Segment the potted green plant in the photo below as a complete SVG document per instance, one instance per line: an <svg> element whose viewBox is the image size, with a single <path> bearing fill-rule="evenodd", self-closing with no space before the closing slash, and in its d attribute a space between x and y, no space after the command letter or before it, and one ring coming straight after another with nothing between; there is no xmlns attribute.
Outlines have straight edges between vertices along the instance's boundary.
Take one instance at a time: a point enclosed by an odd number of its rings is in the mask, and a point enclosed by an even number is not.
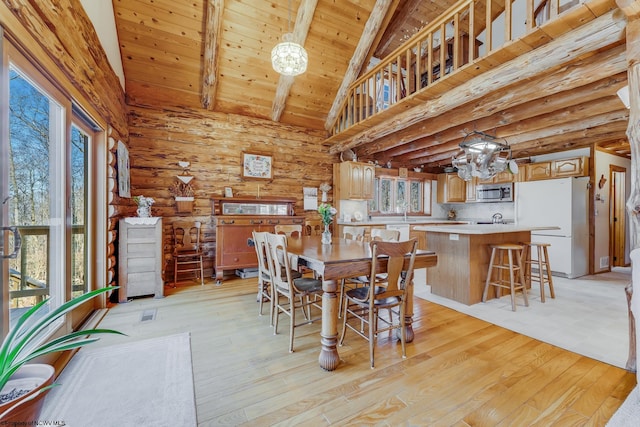
<svg viewBox="0 0 640 427"><path fill-rule="evenodd" d="M44 364L27 364L32 360L41 356L56 352L75 349L98 340L90 335L103 334L125 334L111 329L93 329L76 331L41 343L41 337L55 321L71 311L76 307L100 294L118 288L116 287L104 287L79 296L48 312L47 310L49 299L43 300L21 315L15 325L9 332L0 346L0 422L30 422L37 421L46 393L52 384L55 371L52 366Z"/></svg>

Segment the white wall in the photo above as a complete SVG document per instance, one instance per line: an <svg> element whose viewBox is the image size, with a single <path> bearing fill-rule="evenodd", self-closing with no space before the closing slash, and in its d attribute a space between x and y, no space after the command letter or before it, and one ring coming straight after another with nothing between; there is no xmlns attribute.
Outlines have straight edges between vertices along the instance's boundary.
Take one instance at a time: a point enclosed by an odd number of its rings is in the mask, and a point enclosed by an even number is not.
<svg viewBox="0 0 640 427"><path fill-rule="evenodd" d="M626 191L625 204L630 194L631 186L631 160L625 158L613 155L600 151L595 151L595 181L594 194L599 195L600 200L594 200L595 219L594 250L594 272L601 272L609 270L609 266L601 268L600 263L601 257L609 257L609 229L611 221L610 212L610 165L614 165L626 168ZM625 264L630 264L628 235L629 225L629 218L625 217L626 228L625 235L627 238L625 249ZM597 183L602 175L608 180L601 190L598 188ZM614 261L610 259L610 264Z"/></svg>
<svg viewBox="0 0 640 427"><path fill-rule="evenodd" d="M125 89L125 83L124 74L118 40L112 3L111 1L99 0L79 0L89 18L92 22L99 39L113 70L118 77L123 90Z"/></svg>

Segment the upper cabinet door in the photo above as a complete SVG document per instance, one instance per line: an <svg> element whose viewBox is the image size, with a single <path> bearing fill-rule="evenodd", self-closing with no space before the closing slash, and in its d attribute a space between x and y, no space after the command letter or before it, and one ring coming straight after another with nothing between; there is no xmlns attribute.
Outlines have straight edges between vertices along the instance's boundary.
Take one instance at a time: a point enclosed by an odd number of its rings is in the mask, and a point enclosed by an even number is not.
<svg viewBox="0 0 640 427"><path fill-rule="evenodd" d="M362 174L362 199L370 200L374 198L375 176L375 166L367 164L363 165Z"/></svg>
<svg viewBox="0 0 640 427"><path fill-rule="evenodd" d="M339 167L340 175L340 188L342 192L342 198L352 200L369 200L373 198L374 194L374 188L375 170L373 165L362 163L349 161L340 163Z"/></svg>

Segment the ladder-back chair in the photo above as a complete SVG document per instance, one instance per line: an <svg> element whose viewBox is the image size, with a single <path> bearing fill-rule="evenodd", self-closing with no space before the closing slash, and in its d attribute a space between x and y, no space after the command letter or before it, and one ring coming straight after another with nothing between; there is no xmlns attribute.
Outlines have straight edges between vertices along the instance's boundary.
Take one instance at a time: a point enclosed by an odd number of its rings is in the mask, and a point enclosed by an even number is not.
<svg viewBox="0 0 640 427"><path fill-rule="evenodd" d="M203 253L200 242L201 222L197 221L193 222L177 221L172 224L174 249L172 254L174 262L174 286L178 281L178 275L182 273L194 273L195 277L200 279L201 285L204 285L203 264Z"/></svg>

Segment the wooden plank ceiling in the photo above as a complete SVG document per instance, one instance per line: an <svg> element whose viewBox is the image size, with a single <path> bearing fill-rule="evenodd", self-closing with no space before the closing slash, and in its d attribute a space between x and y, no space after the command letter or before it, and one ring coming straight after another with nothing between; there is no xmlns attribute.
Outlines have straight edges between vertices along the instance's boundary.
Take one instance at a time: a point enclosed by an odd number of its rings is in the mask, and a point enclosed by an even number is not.
<svg viewBox="0 0 640 427"><path fill-rule="evenodd" d="M291 0L291 21L289 25L288 0L113 0L125 77L127 104L142 106L200 108L267 119L312 129L327 129L327 117L333 106L341 100L349 83L363 71L371 57L380 58L394 50L422 26L436 18L452 4L447 0ZM436 172L447 166L466 132L481 130L507 139L516 158L597 145L619 155L631 156L625 134L629 114L615 94L627 82L623 29L622 36L612 38L608 44L550 69L540 69L537 76L524 78L506 87L497 87L484 96L422 120L413 119L399 124L396 116L378 120L377 131L363 130L354 137L334 137L326 141L327 149L336 152L350 147L364 160L391 161L395 167L424 165L427 170ZM270 51L290 29L310 54L308 72L294 78L281 77L271 68ZM616 8L614 0L588 0L565 14L560 33L587 23ZM466 97L454 87L444 97ZM424 114L428 101L415 108L416 114ZM545 41L551 42L557 34L544 34ZM380 131L381 126L393 131Z"/></svg>

